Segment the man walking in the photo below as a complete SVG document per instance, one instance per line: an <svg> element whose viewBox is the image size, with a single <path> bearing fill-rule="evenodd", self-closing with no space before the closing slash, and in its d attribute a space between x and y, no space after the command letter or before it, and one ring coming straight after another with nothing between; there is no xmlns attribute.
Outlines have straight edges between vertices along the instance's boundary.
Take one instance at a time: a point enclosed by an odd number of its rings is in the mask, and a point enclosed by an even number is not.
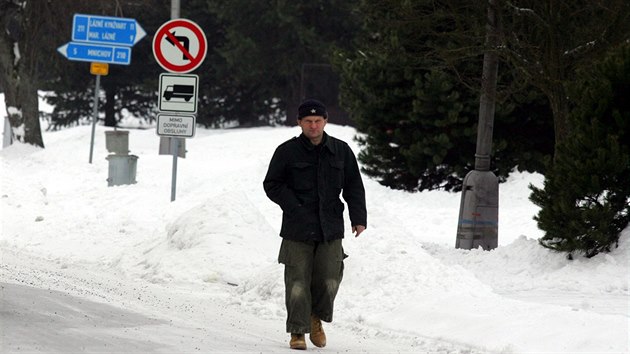
<svg viewBox="0 0 630 354"><path fill-rule="evenodd" d="M338 196L342 195L348 206L353 233L358 237L367 227L367 217L364 187L355 156L346 143L327 134L324 130L328 116L325 106L319 101L310 99L305 101L298 107L298 124L301 128L302 134L281 144L276 150L271 160L263 185L267 196L282 208L283 213L280 234L282 238L278 261L285 265L285 298L287 310L286 331L291 334L290 347L294 349L306 349L305 333L310 333L310 340L316 347L325 347L326 337L320 321L331 322L333 318L333 304L343 276L343 261L346 256L343 251L342 242L344 236L343 203Z"/></svg>

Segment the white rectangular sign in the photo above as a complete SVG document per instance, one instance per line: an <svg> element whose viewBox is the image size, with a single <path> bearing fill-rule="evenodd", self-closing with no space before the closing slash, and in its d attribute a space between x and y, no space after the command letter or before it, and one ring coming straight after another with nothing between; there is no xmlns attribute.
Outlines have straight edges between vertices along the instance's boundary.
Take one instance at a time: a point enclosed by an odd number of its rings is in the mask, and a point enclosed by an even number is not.
<svg viewBox="0 0 630 354"><path fill-rule="evenodd" d="M192 138L195 134L195 130L196 120L194 116L186 116L166 114L158 114L157 119L157 134L160 136L172 137L187 138Z"/></svg>
<svg viewBox="0 0 630 354"><path fill-rule="evenodd" d="M198 86L199 79L197 75L172 74L164 74L160 74L158 106L158 110L162 112L166 112L197 113L197 108Z"/></svg>

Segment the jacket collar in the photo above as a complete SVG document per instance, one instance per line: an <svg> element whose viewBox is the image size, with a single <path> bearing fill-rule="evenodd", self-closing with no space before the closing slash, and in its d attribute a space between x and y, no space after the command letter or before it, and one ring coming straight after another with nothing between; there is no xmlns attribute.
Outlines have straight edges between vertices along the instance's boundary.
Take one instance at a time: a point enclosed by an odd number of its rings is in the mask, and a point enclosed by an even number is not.
<svg viewBox="0 0 630 354"><path fill-rule="evenodd" d="M322 148L326 148L330 153L334 155L335 154L335 150L330 137L326 132L323 132L323 136L321 144ZM312 144L308 138L302 133L299 137L298 137L300 141L305 148L310 151L315 150L316 146Z"/></svg>

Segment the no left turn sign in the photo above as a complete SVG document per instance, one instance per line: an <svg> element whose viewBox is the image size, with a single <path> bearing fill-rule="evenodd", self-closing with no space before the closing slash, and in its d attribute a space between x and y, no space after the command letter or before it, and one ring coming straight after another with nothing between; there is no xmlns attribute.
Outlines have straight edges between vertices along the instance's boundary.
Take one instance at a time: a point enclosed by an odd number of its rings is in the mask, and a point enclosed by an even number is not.
<svg viewBox="0 0 630 354"><path fill-rule="evenodd" d="M163 24L158 30L153 39L153 53L159 65L169 72L178 73L187 73L199 67L205 58L207 51L207 43L205 35L202 29L195 23L186 19L174 19Z"/></svg>

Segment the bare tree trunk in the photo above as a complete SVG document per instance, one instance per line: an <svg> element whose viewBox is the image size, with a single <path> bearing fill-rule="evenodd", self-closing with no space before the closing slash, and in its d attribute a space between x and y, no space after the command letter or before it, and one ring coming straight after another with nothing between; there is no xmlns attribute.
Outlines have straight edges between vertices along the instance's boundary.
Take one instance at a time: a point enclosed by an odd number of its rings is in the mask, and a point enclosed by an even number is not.
<svg viewBox="0 0 630 354"><path fill-rule="evenodd" d="M41 147L44 147L39 118L37 88L28 79L24 80L23 77L29 78L23 74L22 70L17 69L12 71L5 90L5 102L7 109L7 113L11 129L12 141L31 144Z"/></svg>
<svg viewBox="0 0 630 354"><path fill-rule="evenodd" d="M104 125L108 127L116 127L118 122L115 116L116 115L115 104L115 88L103 85L104 86L106 99L104 105L105 116L105 120Z"/></svg>
<svg viewBox="0 0 630 354"><path fill-rule="evenodd" d="M570 132L570 125L568 121L569 113L569 103L564 89L561 85L560 87L553 87L549 89L549 92L546 92L554 118L554 139L555 137L554 160L558 155L558 149L560 145L568 136Z"/></svg>
<svg viewBox="0 0 630 354"><path fill-rule="evenodd" d="M4 89L7 112L11 128L12 140L23 143L44 147L39 119L37 88L37 79L35 50L39 25L37 18L29 15L33 2L19 1L0 0L0 85Z"/></svg>

